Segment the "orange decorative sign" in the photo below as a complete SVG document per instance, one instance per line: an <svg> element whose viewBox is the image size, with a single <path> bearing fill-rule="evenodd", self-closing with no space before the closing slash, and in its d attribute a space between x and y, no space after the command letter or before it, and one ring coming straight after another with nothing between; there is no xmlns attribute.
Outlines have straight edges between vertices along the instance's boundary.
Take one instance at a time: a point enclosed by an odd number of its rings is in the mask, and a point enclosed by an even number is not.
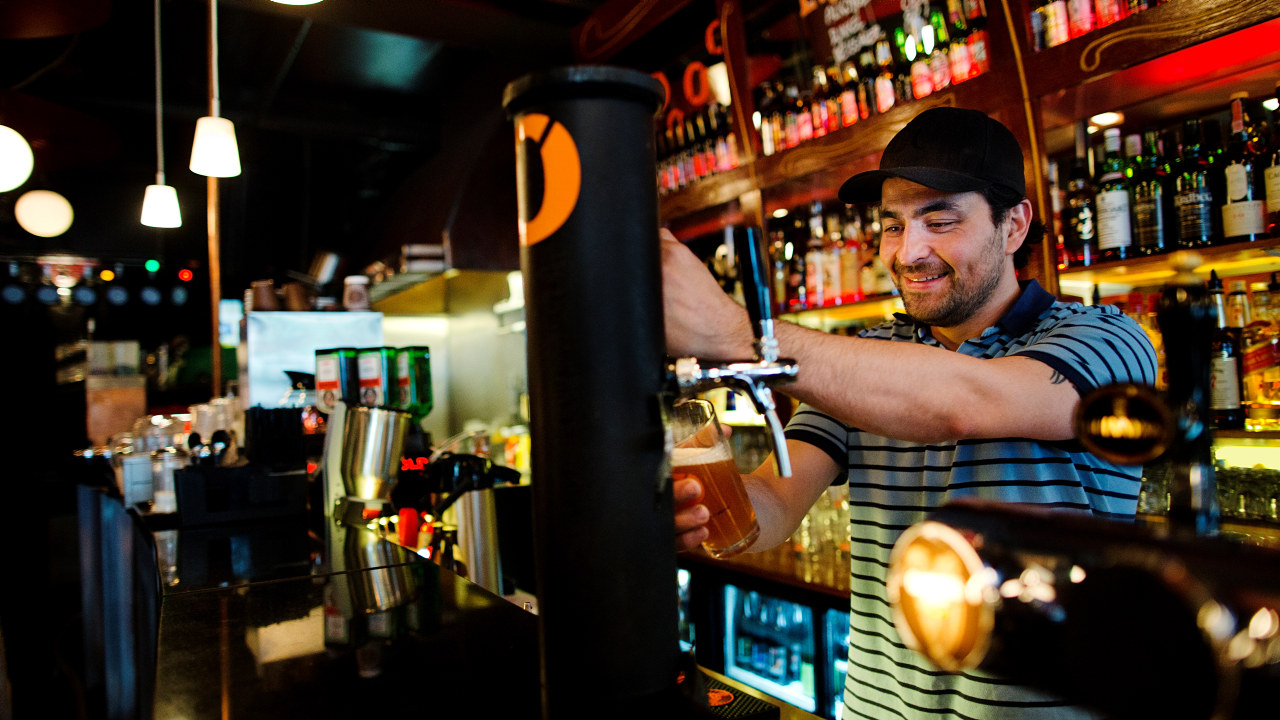
<svg viewBox="0 0 1280 720"><path fill-rule="evenodd" d="M520 118L516 126L518 149L527 139L538 147L543 171L543 195L541 205L535 213L523 205L518 220L519 239L522 246L530 246L545 239L560 229L570 216L576 206L581 187L581 170L580 157L574 140L567 128L542 113L530 113Z"/></svg>

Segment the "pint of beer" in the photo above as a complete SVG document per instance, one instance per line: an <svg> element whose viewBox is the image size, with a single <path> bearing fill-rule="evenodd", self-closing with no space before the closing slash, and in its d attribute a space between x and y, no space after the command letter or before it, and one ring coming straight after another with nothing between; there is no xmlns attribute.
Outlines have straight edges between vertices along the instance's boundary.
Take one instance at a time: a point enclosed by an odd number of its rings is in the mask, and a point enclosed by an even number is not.
<svg viewBox="0 0 1280 720"><path fill-rule="evenodd" d="M722 558L738 554L754 542L759 533L756 517L733 458L730 447L720 428L712 404L702 400L687 400L676 405L673 412L674 446L672 452L672 472L675 477L692 477L698 480L703 489L702 496L688 504L704 504L711 515L707 525L709 535L703 546L713 557Z"/></svg>

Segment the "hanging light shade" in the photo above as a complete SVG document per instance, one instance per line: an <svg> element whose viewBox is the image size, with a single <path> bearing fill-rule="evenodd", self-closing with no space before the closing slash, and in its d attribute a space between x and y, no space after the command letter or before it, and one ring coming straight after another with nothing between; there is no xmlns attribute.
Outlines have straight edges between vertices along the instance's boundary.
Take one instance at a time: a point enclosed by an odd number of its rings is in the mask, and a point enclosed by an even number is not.
<svg viewBox="0 0 1280 720"><path fill-rule="evenodd" d="M230 120L217 116L207 116L198 119L190 164L190 169L197 174L213 177L234 177L242 174L234 125Z"/></svg>
<svg viewBox="0 0 1280 720"><path fill-rule="evenodd" d="M233 177L241 174L241 168L234 126L230 120L220 117L220 103L218 75L217 14L217 0L209 0L210 15L209 20L209 43L210 115L200 118L197 123L189 169L198 174L213 177Z"/></svg>
<svg viewBox="0 0 1280 720"><path fill-rule="evenodd" d="M182 225L181 213L176 190L171 186L160 182L146 187L141 216L141 224L151 227L160 228L176 228Z"/></svg>
<svg viewBox="0 0 1280 720"><path fill-rule="evenodd" d="M320 0L272 0L278 4L293 5L298 6L316 4L322 1Z"/></svg>
<svg viewBox="0 0 1280 720"><path fill-rule="evenodd" d="M34 158L30 145L20 133L5 125L0 125L0 192L6 192L22 185L31 175L34 165Z"/></svg>
<svg viewBox="0 0 1280 720"><path fill-rule="evenodd" d="M20 195L14 206L14 214L19 226L31 234L41 237L56 237L66 232L70 227L74 218L72 206L66 198L58 193L47 190L33 190Z"/></svg>
<svg viewBox="0 0 1280 720"><path fill-rule="evenodd" d="M180 208L175 189L165 183L164 164L162 81L161 25L160 18L160 0L154 0L155 91L156 95L155 114L157 157L156 184L146 187L140 220L143 225L160 228L176 228L182 225Z"/></svg>

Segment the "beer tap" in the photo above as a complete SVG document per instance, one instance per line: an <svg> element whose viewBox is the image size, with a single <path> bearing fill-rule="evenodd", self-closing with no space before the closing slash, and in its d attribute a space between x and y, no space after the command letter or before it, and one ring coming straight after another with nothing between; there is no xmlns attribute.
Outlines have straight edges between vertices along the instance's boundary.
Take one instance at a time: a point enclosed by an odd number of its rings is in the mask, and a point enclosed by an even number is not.
<svg viewBox="0 0 1280 720"><path fill-rule="evenodd" d="M690 396L713 388L722 387L742 391L751 401L756 411L763 416L769 430L775 464L779 476L787 477L791 475L790 461L772 387L794 381L799 369L794 360L781 358L774 330L773 307L768 279L768 263L761 231L754 227L734 227L733 238L745 303L753 329L755 358L747 361L706 361L693 357L678 358L668 363L667 374L680 396Z"/></svg>

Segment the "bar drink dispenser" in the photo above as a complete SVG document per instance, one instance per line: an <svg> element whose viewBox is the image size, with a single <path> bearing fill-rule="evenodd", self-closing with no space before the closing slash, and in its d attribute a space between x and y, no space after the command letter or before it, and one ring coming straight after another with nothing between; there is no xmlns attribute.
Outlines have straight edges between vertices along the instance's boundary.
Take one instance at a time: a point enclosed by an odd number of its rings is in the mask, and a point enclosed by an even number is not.
<svg viewBox="0 0 1280 720"><path fill-rule="evenodd" d="M1162 295L1158 316L1167 351L1168 392L1162 396L1147 387L1125 384L1102 387L1082 398L1075 423L1080 441L1095 454L1123 464L1140 464L1162 456L1172 461L1171 504L1167 525L1155 529L1080 515L990 503L968 502L947 504L904 532L891 553L888 593L902 639L947 672L981 669L1101 711L1106 717L1274 718L1280 666L1280 551L1249 546L1219 536L1209 426L1209 346L1216 319L1201 278L1191 273L1200 260L1189 252L1174 255L1177 273Z"/></svg>
<svg viewBox="0 0 1280 720"><path fill-rule="evenodd" d="M664 100L660 83L644 73L608 66L575 66L525 76L506 86L503 106L515 125L519 234L525 290L531 413L534 531L544 719L606 714L616 717L694 717L706 714L706 699L677 679L688 663L679 648L677 577L666 409L677 395L736 379L766 411L773 400L766 387L778 372L765 354L751 362L704 367L692 359L670 363L664 351L653 116Z"/></svg>

